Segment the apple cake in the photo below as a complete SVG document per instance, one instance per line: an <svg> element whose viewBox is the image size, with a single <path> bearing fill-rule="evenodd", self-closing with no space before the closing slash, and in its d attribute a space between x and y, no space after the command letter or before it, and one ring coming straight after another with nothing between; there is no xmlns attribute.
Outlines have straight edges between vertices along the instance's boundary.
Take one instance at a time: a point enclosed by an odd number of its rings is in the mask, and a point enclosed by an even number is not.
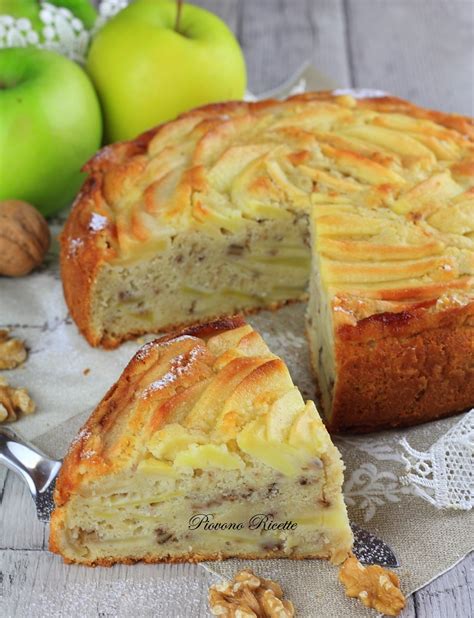
<svg viewBox="0 0 474 618"><path fill-rule="evenodd" d="M343 463L312 401L304 402L283 361L271 353L261 336L240 318L228 318L152 341L140 349L94 412L73 443L65 459L55 489L55 508L51 521L50 548L69 562L106 566L117 562L196 561L234 557L251 558L327 558L338 564L348 556L353 540L342 495Z"/></svg>
<svg viewBox="0 0 474 618"><path fill-rule="evenodd" d="M474 198L474 127L466 117L426 110L396 98L384 96L358 97L357 91L303 94L284 101L238 102L202 107L130 141L106 147L85 168L89 175L62 233L61 263L65 295L72 316L91 345L115 346L127 338L184 324L205 322L215 317L273 307L306 297L309 282L308 333L322 411L331 430L362 431L421 422L462 410L474 404L473 348Z"/></svg>

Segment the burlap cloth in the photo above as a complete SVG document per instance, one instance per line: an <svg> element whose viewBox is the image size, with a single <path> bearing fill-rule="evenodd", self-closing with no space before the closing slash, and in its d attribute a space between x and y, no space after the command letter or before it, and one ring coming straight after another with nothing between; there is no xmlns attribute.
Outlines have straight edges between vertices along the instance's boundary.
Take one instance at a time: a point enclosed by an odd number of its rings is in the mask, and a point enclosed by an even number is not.
<svg viewBox="0 0 474 618"><path fill-rule="evenodd" d="M22 279L0 279L0 327L12 328L15 335L25 339L30 350L29 358L23 369L3 373L12 384L28 387L38 406L38 412L17 422L13 427L53 457L61 457L78 429L107 390L116 380L139 344L131 341L113 352L91 348L80 335L69 317L63 298L57 258L57 243L56 239L47 260L41 271ZM406 437L410 445L421 452L426 450L460 420L460 416L402 431L385 432L368 436L336 439L346 464L345 493L351 519L377 534L392 546L400 561L399 575L406 594L415 591L455 564L473 548L474 528L471 512L464 510L440 510L415 494L413 485L404 483L399 479L406 473L399 439ZM176 567L161 565L146 567L117 567L102 575L104 569L88 570L82 577L80 590L69 587L43 590L37 599L31 615L72 615L77 607L82 616L97 615L101 604L107 604L107 615L153 615L164 616L205 615L207 585L221 576L232 576L244 563L233 561L188 567L185 578L176 575ZM322 561L284 561L255 561L252 566L256 572L281 582L288 598L293 600L300 616L333 617L375 615L361 607L358 602L346 598L337 580L337 569ZM273 351L284 358L295 381L307 399L314 395L304 334L304 305L293 305L273 313L263 312L249 320L263 335ZM304 76L309 88L322 84L320 79L315 83L314 71L308 69ZM54 235L59 231L62 221L57 218L52 227ZM58 566L58 573L63 569L86 569ZM203 569L211 569L204 576Z"/></svg>

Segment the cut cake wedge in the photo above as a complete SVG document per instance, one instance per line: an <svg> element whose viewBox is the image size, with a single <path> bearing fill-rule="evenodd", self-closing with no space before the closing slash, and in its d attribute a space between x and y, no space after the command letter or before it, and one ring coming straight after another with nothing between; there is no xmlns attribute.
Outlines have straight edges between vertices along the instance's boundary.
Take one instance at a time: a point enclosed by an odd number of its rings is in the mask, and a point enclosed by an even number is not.
<svg viewBox="0 0 474 618"><path fill-rule="evenodd" d="M250 558L327 558L338 564L351 552L352 536L342 495L343 465L337 448L333 445L313 403L304 401L282 360L270 352L262 337L240 318L229 318L161 338L142 347L93 413L73 443L65 459L55 490L56 507L51 520L50 549L72 562L94 565L110 565L114 563L195 561L233 557Z"/></svg>

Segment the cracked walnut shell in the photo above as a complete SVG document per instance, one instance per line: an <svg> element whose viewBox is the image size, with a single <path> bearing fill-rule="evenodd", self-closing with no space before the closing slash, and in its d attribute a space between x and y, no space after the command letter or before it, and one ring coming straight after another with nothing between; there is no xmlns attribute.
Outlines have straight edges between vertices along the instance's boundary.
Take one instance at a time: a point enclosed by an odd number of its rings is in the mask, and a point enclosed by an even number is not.
<svg viewBox="0 0 474 618"><path fill-rule="evenodd" d="M23 363L27 357L27 352L23 342L18 339L9 337L9 331L4 329L0 329L0 370L14 369Z"/></svg>
<svg viewBox="0 0 474 618"><path fill-rule="evenodd" d="M26 415L31 414L35 411L36 407L35 403L30 397L24 388L18 388L10 387L5 379L0 377L0 422L11 422L17 420L18 414L22 413Z"/></svg>
<svg viewBox="0 0 474 618"><path fill-rule="evenodd" d="M212 615L228 618L291 618L296 614L293 605L290 601L283 599L283 592L279 584L270 580L256 576L251 570L243 570L238 573L231 582L211 586L209 593L209 603Z"/></svg>
<svg viewBox="0 0 474 618"><path fill-rule="evenodd" d="M399 578L391 571L376 565L364 566L352 555L341 565L338 578L345 587L346 595L350 597L357 598L367 607L373 608L382 613L391 616L397 616L405 606L405 598L400 588Z"/></svg>

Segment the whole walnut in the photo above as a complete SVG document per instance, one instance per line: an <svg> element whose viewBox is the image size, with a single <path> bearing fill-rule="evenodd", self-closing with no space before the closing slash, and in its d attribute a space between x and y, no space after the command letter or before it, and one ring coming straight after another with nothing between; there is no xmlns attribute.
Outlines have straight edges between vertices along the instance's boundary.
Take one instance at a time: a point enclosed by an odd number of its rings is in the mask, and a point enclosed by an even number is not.
<svg viewBox="0 0 474 618"><path fill-rule="evenodd" d="M43 261L44 257L50 246L50 233L46 220L35 208L26 202L15 200L0 201L0 274L13 277L26 275Z"/></svg>

